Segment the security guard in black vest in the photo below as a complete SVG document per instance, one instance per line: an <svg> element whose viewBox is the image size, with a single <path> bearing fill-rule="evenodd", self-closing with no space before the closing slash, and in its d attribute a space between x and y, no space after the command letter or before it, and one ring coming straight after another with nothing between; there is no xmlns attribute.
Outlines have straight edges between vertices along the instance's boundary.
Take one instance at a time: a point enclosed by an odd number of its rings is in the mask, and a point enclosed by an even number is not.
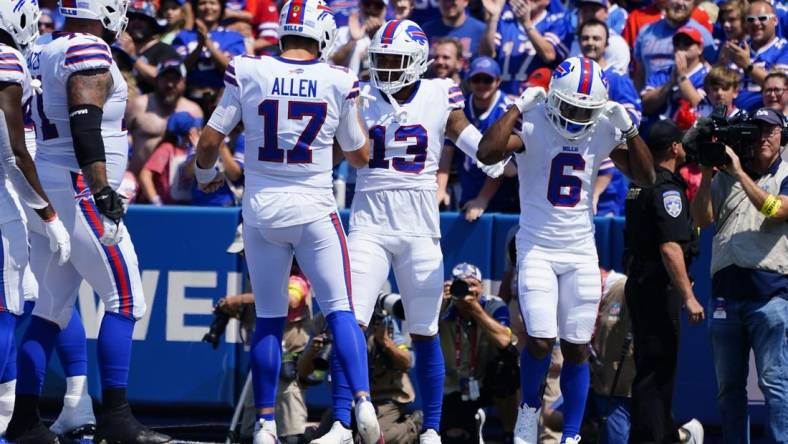
<svg viewBox="0 0 788 444"><path fill-rule="evenodd" d="M686 306L692 325L703 320L703 309L694 296L685 258L692 236L693 229L689 214L689 203L685 193L686 183L676 170L685 160L686 154L682 145L682 132L672 121L664 120L654 124L649 133L648 144L653 156L657 177L655 184L650 189L631 185L626 198L626 254L628 280L625 289L625 296L631 316L636 372L632 387L632 401L630 443L670 443L683 441L672 415L672 401L673 385L677 364L679 334L679 318L682 305Z"/></svg>

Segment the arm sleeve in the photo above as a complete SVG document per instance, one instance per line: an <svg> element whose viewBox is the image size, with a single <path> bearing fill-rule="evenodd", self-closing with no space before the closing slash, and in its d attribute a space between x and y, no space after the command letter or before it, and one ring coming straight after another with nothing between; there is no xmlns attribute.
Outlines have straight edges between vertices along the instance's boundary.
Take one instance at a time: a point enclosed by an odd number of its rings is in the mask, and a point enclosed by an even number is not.
<svg viewBox="0 0 788 444"><path fill-rule="evenodd" d="M224 80L225 88L222 96L207 125L225 135L227 135L237 126L241 119L241 112L242 110L240 98L241 95L235 67L237 59L233 59L227 67Z"/></svg>
<svg viewBox="0 0 788 444"><path fill-rule="evenodd" d="M6 47L0 47L0 82L14 83L17 84L24 85L26 77L24 67L26 63L21 55L17 52Z"/></svg>
<svg viewBox="0 0 788 444"><path fill-rule="evenodd" d="M658 187L652 190L652 205L654 209L657 240L660 243L671 242L689 242L691 235L690 230L689 209L682 191L676 188L668 187Z"/></svg>
<svg viewBox="0 0 788 444"><path fill-rule="evenodd" d="M81 35L72 39L63 59L63 67L66 79L70 74L75 72L94 69L109 69L113 62L109 46L103 41L97 38L90 38L85 35Z"/></svg>
<svg viewBox="0 0 788 444"><path fill-rule="evenodd" d="M336 131L335 136L340 146L343 151L354 151L360 148L366 142L367 138L365 131L359 120L358 104L359 90L359 81L353 74L351 86L346 92L340 93L345 97L339 97L341 108L341 112L338 126Z"/></svg>

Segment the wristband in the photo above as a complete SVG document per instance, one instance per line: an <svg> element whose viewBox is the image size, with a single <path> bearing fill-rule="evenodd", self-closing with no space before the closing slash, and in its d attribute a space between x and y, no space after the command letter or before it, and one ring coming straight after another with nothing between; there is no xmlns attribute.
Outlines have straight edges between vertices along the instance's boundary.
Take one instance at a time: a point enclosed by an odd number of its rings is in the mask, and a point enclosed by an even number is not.
<svg viewBox="0 0 788 444"><path fill-rule="evenodd" d="M782 204L781 200L777 197L770 194L765 200L763 205L760 210L763 215L767 217L774 217L778 213L781 208Z"/></svg>
<svg viewBox="0 0 788 444"><path fill-rule="evenodd" d="M208 168L201 168L195 158L195 177L200 184L206 184L211 182L216 176L217 170L214 165Z"/></svg>
<svg viewBox="0 0 788 444"><path fill-rule="evenodd" d="M686 80L688 80L688 79L687 75L683 75L678 78L678 83L680 83Z"/></svg>
<svg viewBox="0 0 788 444"><path fill-rule="evenodd" d="M624 138L626 139L630 139L635 137L639 135L639 131L637 126L633 124L631 128L624 132L623 133Z"/></svg>

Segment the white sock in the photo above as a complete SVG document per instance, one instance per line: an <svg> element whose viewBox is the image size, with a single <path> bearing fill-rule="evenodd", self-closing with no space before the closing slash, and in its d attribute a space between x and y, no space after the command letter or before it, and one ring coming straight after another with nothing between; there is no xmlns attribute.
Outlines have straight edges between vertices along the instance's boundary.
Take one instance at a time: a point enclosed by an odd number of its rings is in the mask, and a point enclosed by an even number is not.
<svg viewBox="0 0 788 444"><path fill-rule="evenodd" d="M16 380L12 380L5 383L0 384L0 435L4 435L12 415L15 401L15 396Z"/></svg>
<svg viewBox="0 0 788 444"><path fill-rule="evenodd" d="M64 406L70 407L72 408L77 406L83 396L87 396L87 385L86 387L87 377L84 375L80 375L66 378L66 392L64 398Z"/></svg>

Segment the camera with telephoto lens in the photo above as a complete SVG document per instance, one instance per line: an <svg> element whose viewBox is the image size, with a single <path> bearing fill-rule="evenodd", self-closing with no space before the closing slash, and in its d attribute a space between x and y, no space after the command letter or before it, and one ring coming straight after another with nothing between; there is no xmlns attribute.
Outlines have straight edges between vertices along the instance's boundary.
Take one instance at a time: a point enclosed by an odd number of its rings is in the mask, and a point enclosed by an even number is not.
<svg viewBox="0 0 788 444"><path fill-rule="evenodd" d="M403 306L401 295L396 293L389 293L381 292L378 297L373 314L373 318L377 319L381 319L387 316L391 316L399 320L405 320L405 316L404 305Z"/></svg>
<svg viewBox="0 0 788 444"><path fill-rule="evenodd" d="M727 117L727 107L723 105L716 105L710 117L698 119L696 126L686 134L684 146L687 152L688 161L696 160L700 165L711 167L719 167L727 164L730 160L725 152L725 145L730 146L744 164L753 157L754 147L760 142L761 134L760 128L746 111L740 111L732 117Z"/></svg>
<svg viewBox="0 0 788 444"><path fill-rule="evenodd" d="M206 333L201 341L211 344L214 350L218 348L221 336L225 333L228 324L231 318L231 316L222 310L223 300L221 300L214 308L213 313L214 317L209 329L208 333Z"/></svg>

